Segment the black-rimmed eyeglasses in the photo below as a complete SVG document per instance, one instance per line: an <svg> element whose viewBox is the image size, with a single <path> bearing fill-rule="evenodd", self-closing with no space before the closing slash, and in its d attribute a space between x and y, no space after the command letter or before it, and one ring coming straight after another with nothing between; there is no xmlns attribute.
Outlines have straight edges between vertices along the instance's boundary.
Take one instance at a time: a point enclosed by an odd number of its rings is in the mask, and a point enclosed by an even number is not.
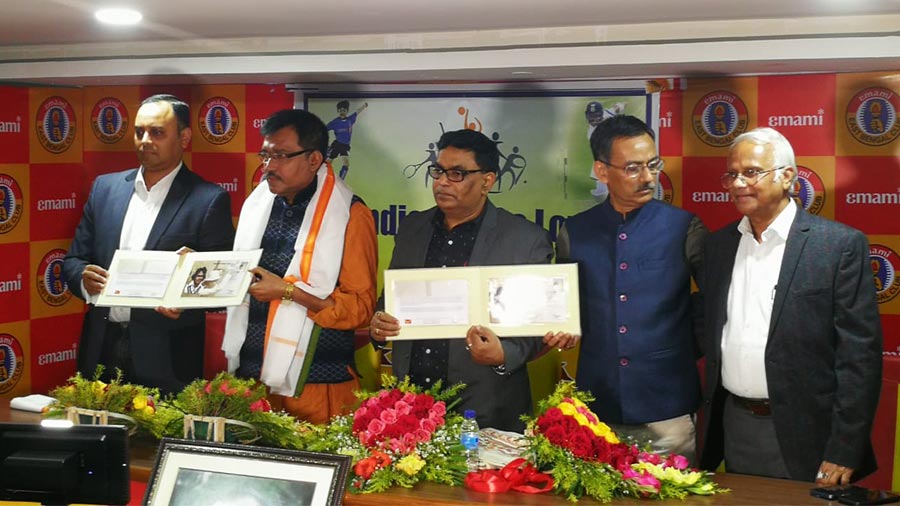
<svg viewBox="0 0 900 506"><path fill-rule="evenodd" d="M446 175L448 180L452 182L462 182L468 174L483 172L489 172L483 169L471 170L449 169L445 169L437 165L429 165L428 170L429 174L433 179L437 180L441 178L441 176Z"/></svg>
<svg viewBox="0 0 900 506"><path fill-rule="evenodd" d="M765 174L786 168L786 166L781 166L775 168L766 170L748 169L741 173L730 171L723 174L720 178L721 185L725 189L729 189L738 178L747 186L755 186Z"/></svg>
<svg viewBox="0 0 900 506"><path fill-rule="evenodd" d="M273 161L278 162L310 152L315 151L312 149L304 149L299 151L288 153L271 153L263 151L259 152L257 155L261 163L267 166Z"/></svg>

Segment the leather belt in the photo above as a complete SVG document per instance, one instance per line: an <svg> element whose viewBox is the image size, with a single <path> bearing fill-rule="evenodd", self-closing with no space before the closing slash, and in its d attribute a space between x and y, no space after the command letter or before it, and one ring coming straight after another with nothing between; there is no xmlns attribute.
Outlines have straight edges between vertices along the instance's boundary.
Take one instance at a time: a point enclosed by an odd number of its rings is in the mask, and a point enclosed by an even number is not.
<svg viewBox="0 0 900 506"><path fill-rule="evenodd" d="M732 394L733 399L736 401L737 405L742 407L757 416L771 416L772 412L770 401L767 399L754 399L742 397Z"/></svg>

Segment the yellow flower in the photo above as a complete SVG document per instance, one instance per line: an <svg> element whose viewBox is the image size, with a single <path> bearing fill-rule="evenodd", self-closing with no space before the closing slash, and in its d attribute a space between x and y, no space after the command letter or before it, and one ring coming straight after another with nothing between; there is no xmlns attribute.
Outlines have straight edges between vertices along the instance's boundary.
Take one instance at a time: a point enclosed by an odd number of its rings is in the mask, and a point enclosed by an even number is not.
<svg viewBox="0 0 900 506"><path fill-rule="evenodd" d="M395 467L399 470L411 476L415 474L425 466L425 461L416 454L410 454L399 460Z"/></svg>
<svg viewBox="0 0 900 506"><path fill-rule="evenodd" d="M147 401L147 396L137 395L133 400L133 405L135 410L142 410L148 406Z"/></svg>
<svg viewBox="0 0 900 506"><path fill-rule="evenodd" d="M93 380L93 388L96 393L99 394L103 393L104 391L108 386L107 384L99 380L95 380L94 382Z"/></svg>
<svg viewBox="0 0 900 506"><path fill-rule="evenodd" d="M155 408L152 406L148 405L141 409L143 409L144 414L149 415L153 415L155 412Z"/></svg>
<svg viewBox="0 0 900 506"><path fill-rule="evenodd" d="M603 437L608 443L612 444L616 444L620 442L615 433L611 430L609 426L604 423L600 422L600 423L592 425L591 428L594 434L599 437Z"/></svg>
<svg viewBox="0 0 900 506"><path fill-rule="evenodd" d="M559 408L562 413L567 416L571 416L577 413L576 407L570 403L564 402L559 404Z"/></svg>

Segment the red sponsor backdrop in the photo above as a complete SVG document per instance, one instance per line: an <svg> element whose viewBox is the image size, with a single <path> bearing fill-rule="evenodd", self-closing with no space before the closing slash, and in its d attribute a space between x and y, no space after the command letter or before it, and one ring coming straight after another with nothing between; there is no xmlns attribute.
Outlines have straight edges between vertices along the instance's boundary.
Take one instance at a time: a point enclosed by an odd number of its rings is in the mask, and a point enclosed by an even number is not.
<svg viewBox="0 0 900 506"><path fill-rule="evenodd" d="M75 298L65 300L53 291L53 260L68 247L91 183L97 175L134 167L133 122L141 99L155 93L172 93L191 104L193 140L185 159L191 169L230 191L236 217L244 196L251 190L258 163L255 154L261 146L260 125L272 111L293 106L294 96L279 85L174 86L156 85L71 89L0 87L0 238L0 336L15 336L1 349L25 354L16 373L0 371L0 396L47 390L75 370L69 351L77 340L83 304ZM739 217L717 180L723 171L729 141L754 126L771 126L783 132L795 147L801 178L797 188L798 198L809 211L860 228L879 249L873 252L873 278L885 288L880 294L886 354L900 354L900 299L888 290L900 284L900 218L900 120L900 73L744 77L680 81L678 89L664 91L660 98L660 151L667 163L665 199L696 213L714 231ZM365 198L366 188L355 189Z"/></svg>

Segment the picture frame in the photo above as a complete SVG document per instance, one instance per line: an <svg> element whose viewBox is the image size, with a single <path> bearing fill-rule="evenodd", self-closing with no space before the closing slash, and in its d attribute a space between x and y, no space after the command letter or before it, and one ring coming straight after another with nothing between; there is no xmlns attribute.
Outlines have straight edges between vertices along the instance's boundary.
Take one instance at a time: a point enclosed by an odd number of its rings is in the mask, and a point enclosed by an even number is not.
<svg viewBox="0 0 900 506"><path fill-rule="evenodd" d="M300 506L338 506L342 504L352 457L246 445L164 438L160 444L142 504L146 506L216 506L239 503L248 506L276 504L290 504Z"/></svg>

